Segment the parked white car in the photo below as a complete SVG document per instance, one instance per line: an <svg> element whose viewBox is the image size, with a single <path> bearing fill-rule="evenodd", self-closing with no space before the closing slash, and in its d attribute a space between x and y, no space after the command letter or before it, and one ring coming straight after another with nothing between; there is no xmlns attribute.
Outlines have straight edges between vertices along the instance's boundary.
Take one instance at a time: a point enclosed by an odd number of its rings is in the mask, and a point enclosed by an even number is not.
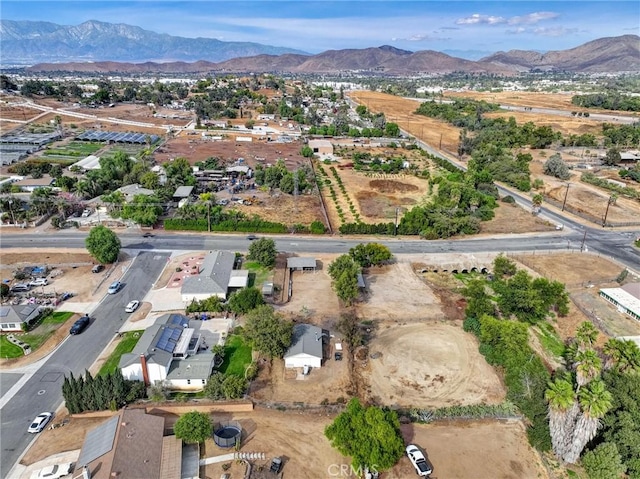
<svg viewBox="0 0 640 479"><path fill-rule="evenodd" d="M38 433L42 431L53 417L53 413L49 412L45 412L38 415L33 421L29 427L28 430L29 433Z"/></svg>
<svg viewBox="0 0 640 479"><path fill-rule="evenodd" d="M133 313L138 308L140 303L139 302L138 300L131 300L127 305L125 309L125 312L129 313Z"/></svg>
<svg viewBox="0 0 640 479"><path fill-rule="evenodd" d="M433 472L433 468L425 456L417 446L412 444L407 446L406 449L407 456L408 456L417 473L421 477L427 477Z"/></svg>
<svg viewBox="0 0 640 479"><path fill-rule="evenodd" d="M35 471L31 476L31 479L59 479L71 473L73 467L73 463L63 463L45 467L39 471Z"/></svg>
<svg viewBox="0 0 640 479"><path fill-rule="evenodd" d="M29 283L30 286L35 287L40 286L44 286L48 285L48 281L47 278L37 278Z"/></svg>

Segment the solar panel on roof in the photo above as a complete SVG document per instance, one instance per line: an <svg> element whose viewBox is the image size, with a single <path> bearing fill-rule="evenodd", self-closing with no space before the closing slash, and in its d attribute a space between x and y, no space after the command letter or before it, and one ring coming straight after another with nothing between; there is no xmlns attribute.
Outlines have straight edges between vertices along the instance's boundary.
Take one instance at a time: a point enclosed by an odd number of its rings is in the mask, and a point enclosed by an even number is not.
<svg viewBox="0 0 640 479"><path fill-rule="evenodd" d="M172 315L169 324L176 325L181 325L182 323L183 318L179 315Z"/></svg>
<svg viewBox="0 0 640 479"><path fill-rule="evenodd" d="M180 329L173 329L171 337L172 340L176 341L179 339L182 332Z"/></svg>

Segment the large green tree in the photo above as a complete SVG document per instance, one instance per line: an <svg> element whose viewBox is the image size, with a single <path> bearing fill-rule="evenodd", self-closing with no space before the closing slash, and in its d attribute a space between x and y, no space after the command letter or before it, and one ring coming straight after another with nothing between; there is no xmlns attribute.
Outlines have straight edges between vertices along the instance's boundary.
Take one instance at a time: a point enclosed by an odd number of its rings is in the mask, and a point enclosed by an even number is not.
<svg viewBox="0 0 640 479"><path fill-rule="evenodd" d="M261 238L252 242L249 248L249 252L247 259L251 261L255 261L265 267L270 268L274 266L277 254L274 240L269 238Z"/></svg>
<svg viewBox="0 0 640 479"><path fill-rule="evenodd" d="M212 436L212 424L209 415L205 413L194 411L182 415L177 421L174 427L175 436L180 439L189 444L197 443L201 443Z"/></svg>
<svg viewBox="0 0 640 479"><path fill-rule="evenodd" d="M349 305L357 298L359 293L357 277L360 272L360 268L350 255L341 255L330 264L327 272L332 279L332 286L338 297L341 300L346 304Z"/></svg>
<svg viewBox="0 0 640 479"><path fill-rule="evenodd" d="M139 194L134 196L133 201L129 203L124 204L120 214L123 219L129 219L143 226L153 226L157 221L160 214L162 214L162 207L159 202L159 199L154 195L145 195Z"/></svg>
<svg viewBox="0 0 640 479"><path fill-rule="evenodd" d="M606 442L599 445L593 450L585 453L582 460L582 464L590 479L620 479L627 469L623 462L615 443Z"/></svg>
<svg viewBox="0 0 640 479"><path fill-rule="evenodd" d="M270 305L262 305L250 311L247 315L247 320L245 326L245 336L254 349L271 358L283 356L291 344L293 331L293 323L285 320L282 316L276 313Z"/></svg>
<svg viewBox="0 0 640 479"><path fill-rule="evenodd" d="M394 466L404 453L404 442L400 432L398 416L395 411L385 410L374 406L364 407L357 398L353 398L349 403L345 411L340 414L325 430L325 434L332 444L341 454L352 457L352 466L361 470L367 467L381 472Z"/></svg>
<svg viewBox="0 0 640 479"><path fill-rule="evenodd" d="M374 243L361 243L350 249L349 254L360 266L364 268L372 266L379 266L389 261L393 257L389 249L389 248L379 243L372 242Z"/></svg>
<svg viewBox="0 0 640 479"><path fill-rule="evenodd" d="M264 299L260 290L255 287L251 287L247 288L243 288L233 293L230 297L228 302L228 306L231 311L237 314L244 314L260 305L264 304Z"/></svg>
<svg viewBox="0 0 640 479"><path fill-rule="evenodd" d="M102 225L99 225L92 228L85 241L85 244L88 251L99 263L112 263L116 261L121 247L121 242L117 235L110 229Z"/></svg>

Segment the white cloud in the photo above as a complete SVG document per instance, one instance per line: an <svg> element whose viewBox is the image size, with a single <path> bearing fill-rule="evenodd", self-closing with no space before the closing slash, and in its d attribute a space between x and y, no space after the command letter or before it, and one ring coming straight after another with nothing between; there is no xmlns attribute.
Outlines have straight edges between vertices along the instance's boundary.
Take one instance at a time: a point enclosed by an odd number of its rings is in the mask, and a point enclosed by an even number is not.
<svg viewBox="0 0 640 479"><path fill-rule="evenodd" d="M518 27L514 29L507 30L507 33L516 35L519 34L530 34L539 36L550 37L559 37L572 34L579 32L579 28L553 27L538 27L532 28Z"/></svg>
<svg viewBox="0 0 640 479"><path fill-rule="evenodd" d="M448 38L438 37L428 34L415 34L408 37L392 37L391 40L394 41L408 41L412 42L433 41L439 41L448 40Z"/></svg>
<svg viewBox="0 0 640 479"><path fill-rule="evenodd" d="M459 25L487 24L492 25L504 23L506 22L506 19L502 17L478 14L477 13L470 16L458 19L455 23Z"/></svg>
<svg viewBox="0 0 640 479"><path fill-rule="evenodd" d="M541 21L554 19L560 16L558 13L550 12L534 12L529 14L521 16L515 16L508 19L508 24L510 25L531 24L535 24Z"/></svg>
<svg viewBox="0 0 640 479"><path fill-rule="evenodd" d="M557 37L575 33L576 33L580 30L577 28L553 27L538 27L531 30L535 35L553 37Z"/></svg>

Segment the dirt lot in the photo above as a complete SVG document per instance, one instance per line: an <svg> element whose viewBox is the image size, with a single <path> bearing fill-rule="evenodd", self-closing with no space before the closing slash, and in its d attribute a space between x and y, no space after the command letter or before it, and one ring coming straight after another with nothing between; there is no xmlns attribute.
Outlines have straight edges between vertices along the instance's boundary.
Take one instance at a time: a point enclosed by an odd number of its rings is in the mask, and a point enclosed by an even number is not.
<svg viewBox="0 0 640 479"><path fill-rule="evenodd" d="M277 307L278 311L289 317L296 318L326 328L331 328L339 316L341 311L339 302L336 295L331 286L331 279L327 272L328 266L338 255L321 254L323 255L305 255L316 257L317 270L313 272L301 272L297 271L293 273L292 298L286 303ZM301 311L305 307L305 313L303 318Z"/></svg>
<svg viewBox="0 0 640 479"><path fill-rule="evenodd" d="M278 159L283 159L290 170L308 161L299 154L303 145L299 142L284 143L260 141L256 138L251 142L236 142L234 138L229 138L222 141L212 141L203 139L199 133L195 135L187 135L183 134L170 140L154 153L154 157L158 163L164 163L174 158L183 157L188 159L191 164L205 160L210 157L217 157L229 163L235 162L239 158L244 158L246 164L254 169L258 162L264 164L275 164ZM234 136L249 136L239 132ZM263 159L257 162L256 157Z"/></svg>
<svg viewBox="0 0 640 479"><path fill-rule="evenodd" d="M364 277L367 288L366 300L356 306L358 316L365 320L382 320L402 323L444 318L439 300L432 291L414 272L410 263L400 262L394 264L377 268L369 268Z"/></svg>
<svg viewBox="0 0 640 479"><path fill-rule="evenodd" d="M539 274L548 278L562 282L566 285L573 303L567 316L557 318L554 324L561 338L566 339L573 337L579 324L585 321L591 321L602 331L600 341L604 342L607 337L635 335L640 335L640 325L629 317L617 311L615 307L599 297L598 290L602 288L620 286L614 281L622 270L621 266L597 255L575 253L557 253L545 255L516 255L514 259ZM582 312L576 305L587 311L589 315Z"/></svg>
<svg viewBox="0 0 640 479"><path fill-rule="evenodd" d="M481 92L469 91L461 92L445 91L443 96L450 97L457 97L472 98L493 103L498 103L517 106L525 106L554 109L569 111L580 111L586 110L571 104L572 94L541 92L506 91L502 92ZM600 110L588 108L588 112L598 112L608 114L614 113L612 110ZM627 112L623 112L615 111L615 113L624 116L632 116Z"/></svg>
<svg viewBox="0 0 640 479"><path fill-rule="evenodd" d="M606 190L580 181L581 172L574 170L569 180L570 184L568 194L567 193L567 182L544 174L543 167L545 160L555 151L545 150L544 152L538 151L531 152L535 158L530 164L532 179L542 179L544 183L544 195L562 203L566 194L567 196L567 205L581 212L590 216L596 221L601 221L604 216L611 193ZM637 222L640 215L640 202L625 198L620 196L614 205L610 205L607 217L607 222ZM593 170L596 174L600 176L597 170ZM637 184L629 186L637 188ZM568 158L563 152L562 157Z"/></svg>
<svg viewBox="0 0 640 479"><path fill-rule="evenodd" d="M369 345L370 356L382 355L376 359L370 359L370 394L376 403L404 407L441 407L485 403L498 403L504 400L505 393L498 376L492 367L488 365L478 351L477 341L469 334L462 331L461 326L442 322L388 326L376 334L375 338Z"/></svg>
<svg viewBox="0 0 640 479"><path fill-rule="evenodd" d="M401 426L406 443L416 443L425 450L434 468L433 479L467 478L482 479L544 479L549 477L537 453L528 443L523 423L517 421L479 421L475 422L445 422L427 425L413 424ZM404 479L415 476L415 472L407 458L403 458L400 462L385 478L392 479Z"/></svg>
<svg viewBox="0 0 640 479"><path fill-rule="evenodd" d="M21 252L15 249L4 249L1 256L0 273L2 280L13 279L13 272L17 269L29 266L45 266L51 270L47 277L50 281L48 285L36 288L36 292L54 292L58 293L67 291L75 293L73 297L66 301L75 303L95 300L94 294L98 286L103 283L106 276L110 272L110 268L106 268L102 273L96 274L90 273L95 261L85 250L75 250L71 249L63 253L59 249L49 252L38 250L38 254Z"/></svg>

